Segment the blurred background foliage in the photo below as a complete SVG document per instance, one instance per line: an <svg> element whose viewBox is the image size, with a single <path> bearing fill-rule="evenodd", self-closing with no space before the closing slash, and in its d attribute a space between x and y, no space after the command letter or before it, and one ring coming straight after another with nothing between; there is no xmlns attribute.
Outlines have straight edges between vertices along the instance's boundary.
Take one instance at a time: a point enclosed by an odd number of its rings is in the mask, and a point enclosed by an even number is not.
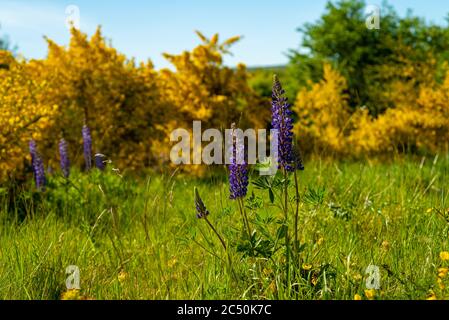
<svg viewBox="0 0 449 320"><path fill-rule="evenodd" d="M410 12L402 18L386 3L381 9L381 30L366 29L365 1L345 0L328 4L321 18L298 29L301 39L299 48L289 50L290 63L286 66L247 68L242 63L233 69L223 64L223 57L240 38L234 37L220 42L218 34L209 38L197 31L200 43L194 50L164 56L174 67L156 71L151 62L138 64L115 50L99 30L90 38L73 28L70 43L66 48L48 39L48 56L41 60L27 60L16 56L6 40L0 41L0 181L21 177L28 161L28 140L36 139L47 166L57 167L57 142L63 136L69 143L72 162L82 164L81 126L85 123L91 128L95 152L105 153L122 170L138 171L144 168L162 168L167 165L170 148L169 133L177 127L190 128L193 120L202 120L203 128L229 128L234 121L242 128L269 128L272 75L276 72L285 87L295 114L295 133L305 156L315 155L352 158L391 154L395 152L428 153L447 152L449 137L449 26L431 25Z"/></svg>

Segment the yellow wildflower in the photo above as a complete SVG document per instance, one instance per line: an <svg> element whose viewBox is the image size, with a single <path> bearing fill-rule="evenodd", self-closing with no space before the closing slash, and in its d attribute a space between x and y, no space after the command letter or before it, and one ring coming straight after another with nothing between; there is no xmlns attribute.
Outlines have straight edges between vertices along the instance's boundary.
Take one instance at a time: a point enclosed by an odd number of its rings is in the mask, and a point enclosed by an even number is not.
<svg viewBox="0 0 449 320"><path fill-rule="evenodd" d="M270 268L264 268L263 271L264 276L268 276L272 274L273 272L274 271Z"/></svg>
<svg viewBox="0 0 449 320"><path fill-rule="evenodd" d="M307 263L304 263L302 266L303 270L308 271L312 269L312 265Z"/></svg>
<svg viewBox="0 0 449 320"><path fill-rule="evenodd" d="M353 278L355 281L359 281L363 279L363 276L359 273L358 273L354 275Z"/></svg>
<svg viewBox="0 0 449 320"><path fill-rule="evenodd" d="M359 294L355 294L354 299L355 300L362 300L362 298Z"/></svg>
<svg viewBox="0 0 449 320"><path fill-rule="evenodd" d="M376 293L375 289L367 289L366 291L365 289L365 294L366 298L370 299L368 300L373 300L375 297Z"/></svg>
<svg viewBox="0 0 449 320"><path fill-rule="evenodd" d="M443 290L445 289L445 286L442 279L441 278L437 278L437 282L439 286L440 289Z"/></svg>
<svg viewBox="0 0 449 320"><path fill-rule="evenodd" d="M118 279L120 283L123 283L128 277L128 273L122 270L118 275Z"/></svg>
<svg viewBox="0 0 449 320"><path fill-rule="evenodd" d="M313 275L312 279L311 280L312 285L315 286L317 285L318 281L318 279L316 275Z"/></svg>
<svg viewBox="0 0 449 320"><path fill-rule="evenodd" d="M168 261L168 266L169 268L173 268L177 263L177 261L176 257L171 257L173 258Z"/></svg>
<svg viewBox="0 0 449 320"><path fill-rule="evenodd" d="M445 261L449 260L449 252L445 251L439 253L441 254L439 255L441 260Z"/></svg>
<svg viewBox="0 0 449 320"><path fill-rule="evenodd" d="M438 277L443 278L446 276L449 270L448 268L441 267L443 268L439 268L438 271Z"/></svg>
<svg viewBox="0 0 449 320"><path fill-rule="evenodd" d="M76 289L71 289L64 292L61 295L61 300L79 300L80 298L80 290Z"/></svg>
<svg viewBox="0 0 449 320"><path fill-rule="evenodd" d="M430 294L427 296L426 300L437 300L437 298L434 292L432 290L428 293Z"/></svg>
<svg viewBox="0 0 449 320"><path fill-rule="evenodd" d="M268 288L269 288L270 291L274 293L275 291L276 293L276 284L274 280L270 283L270 284Z"/></svg>

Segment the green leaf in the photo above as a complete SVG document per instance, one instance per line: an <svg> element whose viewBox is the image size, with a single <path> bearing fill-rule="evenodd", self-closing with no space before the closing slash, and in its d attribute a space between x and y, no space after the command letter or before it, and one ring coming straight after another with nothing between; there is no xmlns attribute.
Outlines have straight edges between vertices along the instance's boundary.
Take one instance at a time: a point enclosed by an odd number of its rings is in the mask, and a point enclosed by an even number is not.
<svg viewBox="0 0 449 320"><path fill-rule="evenodd" d="M270 200L273 205L275 197L273 190L270 188L269 190L268 188L269 196Z"/></svg>
<svg viewBox="0 0 449 320"><path fill-rule="evenodd" d="M279 239L284 238L287 233L287 229L288 231L287 225L283 224L278 228L277 233L277 238Z"/></svg>
<svg viewBox="0 0 449 320"><path fill-rule="evenodd" d="M270 188L270 184L267 177L265 176L261 176L263 177L259 177L256 181L253 181L252 183L257 189L261 189L263 190L268 189Z"/></svg>

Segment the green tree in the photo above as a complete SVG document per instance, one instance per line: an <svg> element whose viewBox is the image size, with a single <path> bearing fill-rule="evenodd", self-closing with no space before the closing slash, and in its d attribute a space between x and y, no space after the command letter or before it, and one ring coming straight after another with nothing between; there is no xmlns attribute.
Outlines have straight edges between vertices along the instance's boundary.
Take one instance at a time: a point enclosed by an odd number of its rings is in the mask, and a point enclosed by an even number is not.
<svg viewBox="0 0 449 320"><path fill-rule="evenodd" d="M366 20L369 14L365 12L367 6L364 0L342 0L335 3L328 2L325 12L317 22L306 24L298 30L302 36L302 44L299 50L290 50L290 63L288 67L288 73L290 77L290 84L296 91L300 87L306 85L308 80L317 81L322 78L324 61L330 63L348 80L351 107L366 105L374 116L392 106L378 93L386 90L388 85L397 76L379 74L385 65L393 66L404 63L404 59L400 60L401 50L408 49L406 59L408 63L423 63L430 55L435 58L437 66L442 66L449 56L449 28L427 23L422 19L414 16L410 10L405 18L400 18L391 6L384 2L381 8L380 30L366 28Z"/></svg>

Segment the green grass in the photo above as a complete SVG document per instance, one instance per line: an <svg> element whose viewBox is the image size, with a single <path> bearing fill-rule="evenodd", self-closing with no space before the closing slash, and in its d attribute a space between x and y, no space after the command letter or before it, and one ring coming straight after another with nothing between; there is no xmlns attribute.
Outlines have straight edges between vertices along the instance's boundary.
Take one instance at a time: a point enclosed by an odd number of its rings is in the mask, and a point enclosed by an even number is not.
<svg viewBox="0 0 449 320"><path fill-rule="evenodd" d="M353 299L355 294L363 296L366 288L366 268L371 264L380 266L381 288L375 292L378 299L425 299L432 288L440 299L446 294L437 287L437 269L445 263L438 258L441 251L449 250L447 212L449 205L449 160L448 156L438 158L398 160L392 163L309 161L304 172L299 172L301 203L299 214L299 237L302 251L290 259L290 282L285 279L286 262L282 237L277 236L283 217L282 209L270 202L267 191L250 186L246 203L250 222L258 237L277 248L270 257L248 256L240 249L246 242L242 240L242 223L236 203L228 200L228 185L224 175L206 179L195 179L180 175L170 176L151 175L146 178L119 177L113 173L102 174L94 170L90 175L73 172L70 186L60 177L52 177L46 192L42 194L35 192L31 183L0 196L0 299L58 299L65 290L66 266L75 265L80 269L81 288L80 295L95 299ZM205 220L196 219L192 192L196 185L210 213L209 219L228 243L227 254ZM293 238L294 185L290 184L289 238ZM311 264L311 269L298 268L304 264Z"/></svg>

